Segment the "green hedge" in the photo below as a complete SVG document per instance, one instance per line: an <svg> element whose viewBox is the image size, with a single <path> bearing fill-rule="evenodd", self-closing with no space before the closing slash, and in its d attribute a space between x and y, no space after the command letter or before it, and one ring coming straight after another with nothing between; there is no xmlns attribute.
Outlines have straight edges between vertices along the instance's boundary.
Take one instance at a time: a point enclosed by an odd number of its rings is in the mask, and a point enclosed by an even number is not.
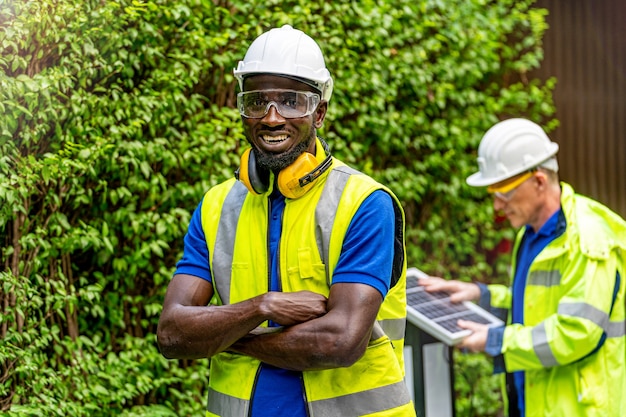
<svg viewBox="0 0 626 417"><path fill-rule="evenodd" d="M493 213L484 191L467 187L463 179L475 169L475 150L483 132L501 117L525 115L549 127L553 127L552 80L542 84L528 74L541 63L545 11L531 7L534 1L427 0L307 2L303 1L183 0L178 1L38 0L0 0L0 262L0 409L12 415L107 416L203 415L208 361L167 361L158 353L154 335L164 292L180 253L189 217L206 189L232 175L245 142L235 103L236 86L231 72L251 41L270 27L289 24L310 34L322 47L336 84L322 135L328 140L334 155L385 183L396 192L406 209L408 264L452 278L500 280L506 268L506 255L493 259L492 252L501 239L511 237L511 230L493 221ZM468 404L466 394L474 382L457 378L459 415L496 415L500 400ZM487 391L494 392L496 384L488 378Z"/></svg>

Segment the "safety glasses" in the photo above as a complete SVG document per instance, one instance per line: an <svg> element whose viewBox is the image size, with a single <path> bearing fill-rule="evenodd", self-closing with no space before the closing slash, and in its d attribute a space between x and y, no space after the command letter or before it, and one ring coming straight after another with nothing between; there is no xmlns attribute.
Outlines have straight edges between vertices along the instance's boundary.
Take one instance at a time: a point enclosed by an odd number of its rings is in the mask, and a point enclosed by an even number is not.
<svg viewBox="0 0 626 417"><path fill-rule="evenodd" d="M536 170L531 170L516 178L515 177L509 180L498 186L488 186L487 191L491 193L497 198L505 202L509 202L513 197L515 192L520 185L526 181L531 178Z"/></svg>
<svg viewBox="0 0 626 417"><path fill-rule="evenodd" d="M268 113L270 106L274 106L280 115L285 118L298 118L307 116L313 113L320 102L320 95L309 91L301 91L278 89L271 89L269 90L259 90L240 92L237 96L237 106L241 115L247 118L262 118Z"/></svg>

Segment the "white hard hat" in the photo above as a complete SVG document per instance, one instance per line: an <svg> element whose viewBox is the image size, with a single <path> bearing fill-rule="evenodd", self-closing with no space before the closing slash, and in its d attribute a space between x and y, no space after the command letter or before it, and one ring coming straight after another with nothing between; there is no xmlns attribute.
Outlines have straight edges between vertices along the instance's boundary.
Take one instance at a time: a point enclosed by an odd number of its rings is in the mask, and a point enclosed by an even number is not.
<svg viewBox="0 0 626 417"><path fill-rule="evenodd" d="M528 120L520 118L514 118L497 123L486 132L482 139L478 149L478 159L479 171L469 176L465 181L472 186L486 186L494 184L536 167L542 166L558 172L558 165L555 156L559 148L558 144L551 141L540 126Z"/></svg>
<svg viewBox="0 0 626 417"><path fill-rule="evenodd" d="M315 41L303 32L285 24L280 28L274 28L262 34L251 44L244 58L233 72L242 90L245 76L253 74L275 74L292 78L310 85L320 91L323 99L329 101L332 94L333 82L330 73L327 69L321 49Z"/></svg>

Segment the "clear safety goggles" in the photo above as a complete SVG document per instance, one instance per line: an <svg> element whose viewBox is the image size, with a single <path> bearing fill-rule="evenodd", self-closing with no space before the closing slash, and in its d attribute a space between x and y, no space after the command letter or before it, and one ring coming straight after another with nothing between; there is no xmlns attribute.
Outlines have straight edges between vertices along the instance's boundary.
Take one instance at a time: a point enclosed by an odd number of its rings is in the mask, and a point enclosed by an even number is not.
<svg viewBox="0 0 626 417"><path fill-rule="evenodd" d="M509 201L513 198L514 194L518 187L533 176L536 169L533 169L516 178L516 177L506 181L500 185L496 186L488 186L487 191L493 194L497 198L505 202Z"/></svg>
<svg viewBox="0 0 626 417"><path fill-rule="evenodd" d="M237 96L237 106L241 115L247 118L262 118L268 113L270 106L274 106L280 115L285 118L298 118L307 116L313 113L320 102L320 95L309 91L300 91L280 89L271 89L269 90L257 90L240 92Z"/></svg>

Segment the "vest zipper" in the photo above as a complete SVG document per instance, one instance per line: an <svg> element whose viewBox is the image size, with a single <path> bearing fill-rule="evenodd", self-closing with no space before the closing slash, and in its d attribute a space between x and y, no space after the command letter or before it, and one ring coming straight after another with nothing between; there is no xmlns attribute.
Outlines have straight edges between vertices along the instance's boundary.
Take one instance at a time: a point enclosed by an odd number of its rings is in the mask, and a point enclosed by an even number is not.
<svg viewBox="0 0 626 417"><path fill-rule="evenodd" d="M304 382L303 372L300 372L300 374L299 378L301 382L301 386L303 398L305 406L306 414L307 417L311 417L308 401L307 399L307 395Z"/></svg>
<svg viewBox="0 0 626 417"><path fill-rule="evenodd" d="M258 367L257 365L257 368L251 392L250 393L250 397L249 408L247 413L247 417L251 417L253 415L252 414L254 395L258 381L258 378L260 374L261 365L260 362Z"/></svg>
<svg viewBox="0 0 626 417"><path fill-rule="evenodd" d="M287 207L287 200L285 197L284 207L281 213L280 224L280 232L279 237L276 248L277 274L277 279L278 291L281 292L283 291L282 285L281 268L281 250L280 250L282 238L283 224L284 214Z"/></svg>
<svg viewBox="0 0 626 417"><path fill-rule="evenodd" d="M271 268L272 261L271 256L270 229L270 225L272 221L272 201L269 195L267 199L268 203L267 218L266 241L266 250L267 256L266 254L267 266L267 292L271 291L272 285L271 287L271 282L272 266Z"/></svg>

